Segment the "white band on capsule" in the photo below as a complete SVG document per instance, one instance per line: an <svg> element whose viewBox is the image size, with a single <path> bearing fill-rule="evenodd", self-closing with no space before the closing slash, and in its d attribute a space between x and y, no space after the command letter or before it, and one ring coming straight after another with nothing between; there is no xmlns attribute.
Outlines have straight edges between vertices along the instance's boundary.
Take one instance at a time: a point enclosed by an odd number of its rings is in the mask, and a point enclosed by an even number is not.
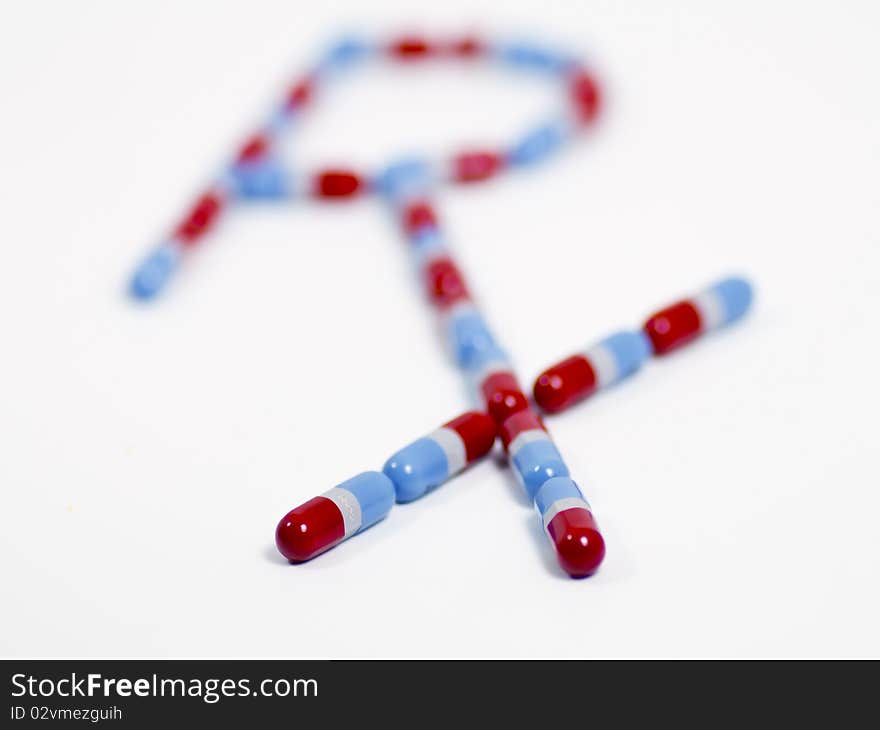
<svg viewBox="0 0 880 730"><path fill-rule="evenodd" d="M596 376L596 384L597 388L603 388L615 382L618 377L618 368L616 360L612 352L605 345L597 344L592 347L582 354L588 360Z"/></svg>
<svg viewBox="0 0 880 730"><path fill-rule="evenodd" d="M560 513L569 509L580 508L591 511L590 505L585 499L577 497L568 497L556 501L550 505L543 515L543 528L546 531L550 522Z"/></svg>
<svg viewBox="0 0 880 730"><path fill-rule="evenodd" d="M510 459L514 458L519 450L529 443L541 441L551 441L549 434L542 429L532 429L522 432L515 437L508 447L508 454Z"/></svg>
<svg viewBox="0 0 880 730"><path fill-rule="evenodd" d="M724 324L725 316L724 305L721 299L714 290L707 290L691 298L690 302L696 309L699 315L702 330L707 331L715 329Z"/></svg>
<svg viewBox="0 0 880 730"><path fill-rule="evenodd" d="M354 494L347 490L339 487L335 487L321 495L334 503L340 511L342 515L344 524L344 536L348 537L356 532L360 529L362 522L362 513L360 504Z"/></svg>
<svg viewBox="0 0 880 730"><path fill-rule="evenodd" d="M429 434L428 437L438 443L443 450L447 459L449 477L461 471L467 465L466 450L466 446L460 435L453 429L442 427Z"/></svg>

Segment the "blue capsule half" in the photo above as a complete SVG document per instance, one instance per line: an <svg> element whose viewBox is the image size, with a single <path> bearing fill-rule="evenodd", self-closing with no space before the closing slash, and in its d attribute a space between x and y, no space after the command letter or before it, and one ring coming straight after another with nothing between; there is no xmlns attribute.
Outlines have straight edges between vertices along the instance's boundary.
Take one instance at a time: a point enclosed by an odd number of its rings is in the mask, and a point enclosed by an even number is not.
<svg viewBox="0 0 880 730"><path fill-rule="evenodd" d="M134 273L130 282L129 291L132 297L142 300L149 300L161 291L178 266L181 258L181 252L178 246L172 243L165 243L153 251L139 266Z"/></svg>

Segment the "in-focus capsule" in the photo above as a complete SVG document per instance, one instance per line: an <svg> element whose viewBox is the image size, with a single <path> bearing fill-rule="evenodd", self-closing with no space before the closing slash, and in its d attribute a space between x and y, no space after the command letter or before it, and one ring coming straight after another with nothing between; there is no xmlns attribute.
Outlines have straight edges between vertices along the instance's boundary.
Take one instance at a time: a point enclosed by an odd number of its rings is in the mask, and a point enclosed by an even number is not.
<svg viewBox="0 0 880 730"><path fill-rule="evenodd" d="M597 570L605 555L605 544L588 504L575 482L566 476L549 478L535 495L535 505L541 517L544 530L554 547L561 567L572 577L586 577Z"/></svg>
<svg viewBox="0 0 880 730"><path fill-rule="evenodd" d="M279 523L276 529L276 547L289 561L300 562L308 560L322 553L387 516L395 500L394 485L384 473L370 471L362 473L290 511Z"/></svg>
<svg viewBox="0 0 880 730"><path fill-rule="evenodd" d="M650 340L655 354L662 355L677 349L703 334L732 322L742 317L750 307L753 297L751 285L742 278L727 278L691 298L678 302L656 313L647 320L643 328Z"/></svg>
<svg viewBox="0 0 880 730"><path fill-rule="evenodd" d="M497 425L501 425L513 414L528 408L528 400L521 388L509 363L499 350L499 356L493 357L484 357L488 362L480 367L474 379L483 402L488 412Z"/></svg>
<svg viewBox="0 0 880 730"><path fill-rule="evenodd" d="M426 436L415 441L391 456L384 465L383 472L393 483L398 502L409 502L442 484L473 462L489 453L496 438L496 427L494 421L485 413L474 411L462 414Z"/></svg>
<svg viewBox="0 0 880 730"><path fill-rule="evenodd" d="M532 501L539 490L548 479L561 476L569 477L569 472L558 450L545 429L538 415L530 409L525 409L511 416L501 425L500 432L502 443L507 451L509 460L519 481Z"/></svg>
<svg viewBox="0 0 880 730"><path fill-rule="evenodd" d="M585 398L600 389L615 383L637 371L651 355L651 344L644 332L627 332L623 331L607 337L584 352L572 356L552 366L539 375L534 384L533 391L535 401L544 410L550 413L559 412Z"/></svg>

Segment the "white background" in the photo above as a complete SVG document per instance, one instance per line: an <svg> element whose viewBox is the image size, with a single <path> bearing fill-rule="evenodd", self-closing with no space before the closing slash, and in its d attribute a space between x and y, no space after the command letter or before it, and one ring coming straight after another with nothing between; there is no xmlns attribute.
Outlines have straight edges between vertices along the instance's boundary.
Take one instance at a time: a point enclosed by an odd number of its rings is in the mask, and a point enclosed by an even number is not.
<svg viewBox="0 0 880 730"><path fill-rule="evenodd" d="M875 3L488 2L386 3L250 2L37 2L4 6L0 20L0 205L2 209L0 447L0 651L11 656L151 656L430 657L481 656L880 656L880 486L877 443L880 252L880 14ZM155 306L136 306L122 294L128 272L282 89L340 31L353 27L390 32L411 27L522 35L566 46L592 59L608 88L607 114L596 134L539 170L470 189L443 190L437 203L472 285L525 382L552 361L729 272L747 272L759 291L753 314L744 323L648 367L629 382L548 423L603 526L609 553L600 574L584 582L565 579L507 467L485 462L418 503L395 508L385 522L305 566L287 566L272 547L275 523L288 509L364 469L377 469L393 451L466 408L459 376L444 358L400 240L379 204L263 206L232 215ZM300 168L335 162L374 168L398 153L505 141L542 118L558 99L548 83L491 72L376 69L329 90L299 131L290 151Z"/></svg>

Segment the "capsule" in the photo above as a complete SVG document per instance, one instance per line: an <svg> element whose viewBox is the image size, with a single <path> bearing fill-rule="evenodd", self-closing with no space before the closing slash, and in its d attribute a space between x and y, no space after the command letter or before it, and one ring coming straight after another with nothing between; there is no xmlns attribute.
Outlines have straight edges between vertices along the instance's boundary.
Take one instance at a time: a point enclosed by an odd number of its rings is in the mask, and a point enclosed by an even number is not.
<svg viewBox="0 0 880 730"><path fill-rule="evenodd" d="M288 112L292 112L300 109L309 103L314 93L314 83L311 78L307 77L291 85L289 89L284 102L284 110Z"/></svg>
<svg viewBox="0 0 880 730"><path fill-rule="evenodd" d="M271 139L264 133L256 133L245 142L240 149L237 155L236 162L239 164L248 163L252 163L262 159L269 151L271 144Z"/></svg>
<svg viewBox="0 0 880 730"><path fill-rule="evenodd" d="M651 355L651 343L643 332L631 332L623 331L609 336L582 353L576 354L552 366L540 374L534 383L533 392L535 402L547 413L556 413L582 400L598 390L609 386L636 372Z"/></svg>
<svg viewBox="0 0 880 730"><path fill-rule="evenodd" d="M433 304L442 310L447 309L457 303L470 300L470 295L463 275L455 263L449 256L434 258L426 262L423 272L424 282L427 293Z"/></svg>
<svg viewBox="0 0 880 730"><path fill-rule="evenodd" d="M332 198L340 198L353 197L363 190L365 186L363 179L354 171L341 170L325 170L314 174L312 189L315 197Z"/></svg>
<svg viewBox="0 0 880 730"><path fill-rule="evenodd" d="M226 196L218 189L211 189L198 199L175 230L175 238L183 245L188 246L192 245L199 239L213 226L220 214L226 202Z"/></svg>
<svg viewBox="0 0 880 730"><path fill-rule="evenodd" d="M538 163L555 153L565 141L570 132L569 126L562 122L547 124L530 131L508 152L506 159L509 164L517 166L526 166Z"/></svg>
<svg viewBox="0 0 880 730"><path fill-rule="evenodd" d="M476 151L461 153L452 159L452 179L458 182L475 182L485 180L493 176L502 169L504 162L504 155L491 151Z"/></svg>
<svg viewBox="0 0 880 730"><path fill-rule="evenodd" d="M692 298L678 302L658 312L649 318L642 328L650 339L655 354L662 355L681 347L701 335L739 319L748 311L753 297L752 288L748 282L740 278L729 278L719 282Z"/></svg>
<svg viewBox="0 0 880 730"><path fill-rule="evenodd" d="M479 311L469 301L461 301L445 311L442 320L442 327L445 331L449 349L456 363L461 367L467 370L474 368L487 353L497 351L498 347L488 326Z"/></svg>
<svg viewBox="0 0 880 730"><path fill-rule="evenodd" d="M576 116L579 122L585 125L594 121L598 116L601 105L601 94L600 89L594 78L587 71L580 70L572 75L569 88L571 100L574 107Z"/></svg>
<svg viewBox="0 0 880 730"><path fill-rule="evenodd" d="M499 47L496 52L501 61L513 67L547 73L555 75L565 73L574 67L575 63L571 57L548 49L521 42L514 42Z"/></svg>
<svg viewBox="0 0 880 730"><path fill-rule="evenodd" d="M517 412L501 424L500 433L502 443L507 451L509 460L519 481L532 501L540 489L548 479L561 476L568 477L569 473L560 453L551 439L538 415L530 409Z"/></svg>
<svg viewBox="0 0 880 730"><path fill-rule="evenodd" d="M436 172L429 160L417 157L409 157L394 161L382 170L376 177L374 181L375 189L392 202L404 202L424 195L435 181Z"/></svg>
<svg viewBox="0 0 880 730"><path fill-rule="evenodd" d="M368 471L354 477L319 496L312 499L287 513L276 528L276 547L291 562L304 562L322 553L386 517L394 503L395 495L394 486L389 478L380 472Z"/></svg>
<svg viewBox="0 0 880 730"><path fill-rule="evenodd" d="M511 415L528 408L528 399L521 389L509 363L505 358L492 359L486 364L482 366L475 378L478 390L488 412L497 424L503 424Z"/></svg>
<svg viewBox="0 0 880 730"><path fill-rule="evenodd" d="M406 36L393 40L387 45L386 52L393 58L400 60L413 60L426 58L436 54L439 49L435 44L424 37L414 35L412 36Z"/></svg>
<svg viewBox="0 0 880 730"><path fill-rule="evenodd" d="M445 482L469 465L489 453L495 441L497 427L489 415L472 410L446 423L438 429L403 448L388 459L383 468L383 473L393 482L397 503L411 502Z"/></svg>
<svg viewBox="0 0 880 730"><path fill-rule="evenodd" d="M162 244L149 254L141 263L135 271L130 282L129 291L134 298L144 300L151 299L161 290L179 265L181 257L181 249L173 240Z"/></svg>
<svg viewBox="0 0 880 730"><path fill-rule="evenodd" d="M605 555L605 544L592 513L590 506L573 480L566 476L548 478L535 495L535 505L541 517L544 530L554 547L560 565L571 577L587 577L597 570Z"/></svg>
<svg viewBox="0 0 880 730"><path fill-rule="evenodd" d="M401 214L401 219L404 230L410 237L426 229L436 230L438 227L437 216L432 206L427 202L423 200L415 200L406 205Z"/></svg>
<svg viewBox="0 0 880 730"><path fill-rule="evenodd" d="M235 165L229 171L227 177L230 187L238 198L248 200L276 200L288 198L292 194L291 185L287 169L279 160L272 158L265 158L259 161Z"/></svg>

